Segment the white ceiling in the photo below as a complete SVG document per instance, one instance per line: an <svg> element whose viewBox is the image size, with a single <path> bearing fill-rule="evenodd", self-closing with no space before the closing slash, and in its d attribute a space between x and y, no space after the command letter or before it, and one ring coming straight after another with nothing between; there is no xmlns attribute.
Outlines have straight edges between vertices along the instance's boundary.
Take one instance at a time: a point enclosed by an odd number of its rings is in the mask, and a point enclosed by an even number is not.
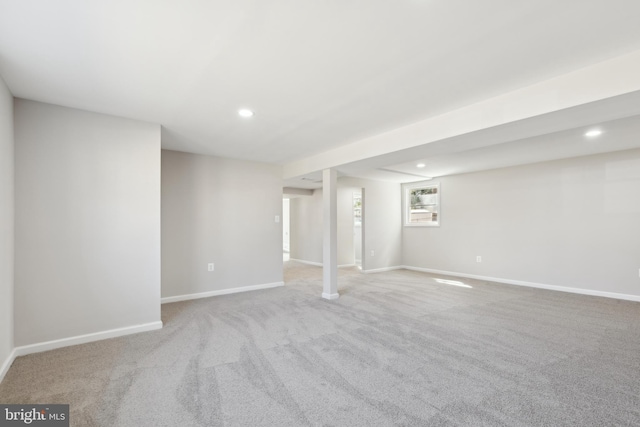
<svg viewBox="0 0 640 427"><path fill-rule="evenodd" d="M342 164L336 168L340 176L349 176L400 183L414 182L444 176L596 154L640 148L640 90L594 102L510 123L452 137L376 156L370 156L354 162ZM322 173L318 171L285 180L285 186L313 189L322 187ZM602 134L592 139L584 134L595 129L601 130ZM424 168L416 167L423 162Z"/></svg>
<svg viewBox="0 0 640 427"><path fill-rule="evenodd" d="M640 116L635 115L627 118L526 138L488 145L477 144L478 149L466 144L443 144L444 150L435 146L437 153L431 154L425 147L406 153L400 153L395 156L383 156L378 159L370 159L341 166L338 171L340 176L349 176L400 183L416 182L444 176L555 160L630 149L640 148ZM310 189L322 188L322 176L320 171L284 181L286 186ZM588 137L584 134L591 129L602 130L602 135L595 137ZM386 164L394 158L410 158L411 160L395 164ZM425 167L417 167L422 163Z"/></svg>
<svg viewBox="0 0 640 427"><path fill-rule="evenodd" d="M425 157L418 157L413 160L399 164L355 173L364 177L399 182L410 182L456 174L521 165L636 148L640 148L640 116L627 118L588 127L582 127L554 133L472 149ZM601 130L602 134L595 137L585 136L586 132L593 129ZM419 163L426 165L421 168L417 167Z"/></svg>
<svg viewBox="0 0 640 427"><path fill-rule="evenodd" d="M162 145L168 149L284 164L596 63L640 49L640 2L633 0L486 0L481 2L456 0L372 0L333 2L322 0L295 1L217 0L112 0L105 2L78 0L0 0L0 73L15 96L162 124ZM438 175L454 169L444 153L441 158L431 159L429 174ZM465 161L477 165L484 158L502 157L493 148L467 153ZM250 120L238 118L237 110L243 106L256 111ZM517 161L527 149L512 147L505 151ZM392 169L403 171L407 166L390 164Z"/></svg>

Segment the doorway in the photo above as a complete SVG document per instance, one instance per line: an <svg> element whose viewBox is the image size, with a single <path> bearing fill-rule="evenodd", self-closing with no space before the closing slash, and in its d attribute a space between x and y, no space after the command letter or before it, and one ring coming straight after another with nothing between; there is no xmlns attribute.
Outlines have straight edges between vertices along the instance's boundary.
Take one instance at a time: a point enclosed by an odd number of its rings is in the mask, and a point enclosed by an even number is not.
<svg viewBox="0 0 640 427"><path fill-rule="evenodd" d="M282 216L283 242L283 261L288 261L290 257L290 199L284 197L283 202Z"/></svg>
<svg viewBox="0 0 640 427"><path fill-rule="evenodd" d="M354 257L355 265L360 269L362 269L363 237L363 203L362 192L358 193L353 193L353 237Z"/></svg>

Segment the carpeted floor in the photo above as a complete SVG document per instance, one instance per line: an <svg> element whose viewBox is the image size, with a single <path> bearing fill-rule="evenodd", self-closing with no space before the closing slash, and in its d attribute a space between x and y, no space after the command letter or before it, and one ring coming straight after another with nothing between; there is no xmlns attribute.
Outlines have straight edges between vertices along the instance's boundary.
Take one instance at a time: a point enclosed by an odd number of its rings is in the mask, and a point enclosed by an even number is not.
<svg viewBox="0 0 640 427"><path fill-rule="evenodd" d="M330 302L321 299L321 269L290 262L285 266L286 287L163 305L161 330L17 358L0 387L0 403L70 403L72 426L294 426L317 425L348 426L610 426L640 425L640 303L630 302L418 273L404 270L368 275L359 274L354 268L340 271L340 299Z"/></svg>

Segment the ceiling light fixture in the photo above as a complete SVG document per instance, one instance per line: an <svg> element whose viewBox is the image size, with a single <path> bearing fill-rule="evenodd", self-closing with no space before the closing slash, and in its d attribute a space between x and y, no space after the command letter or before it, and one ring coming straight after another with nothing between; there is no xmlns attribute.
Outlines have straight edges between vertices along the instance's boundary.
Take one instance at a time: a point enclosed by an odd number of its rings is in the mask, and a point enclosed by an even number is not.
<svg viewBox="0 0 640 427"><path fill-rule="evenodd" d="M586 137L596 137L602 134L602 131L598 129L594 129L587 132L585 134Z"/></svg>
<svg viewBox="0 0 640 427"><path fill-rule="evenodd" d="M418 168L424 168L426 165L424 163L420 163L415 166Z"/></svg>
<svg viewBox="0 0 640 427"><path fill-rule="evenodd" d="M255 113L251 110L247 109L241 109L237 111L239 115L244 118L249 118L253 116L254 114Z"/></svg>

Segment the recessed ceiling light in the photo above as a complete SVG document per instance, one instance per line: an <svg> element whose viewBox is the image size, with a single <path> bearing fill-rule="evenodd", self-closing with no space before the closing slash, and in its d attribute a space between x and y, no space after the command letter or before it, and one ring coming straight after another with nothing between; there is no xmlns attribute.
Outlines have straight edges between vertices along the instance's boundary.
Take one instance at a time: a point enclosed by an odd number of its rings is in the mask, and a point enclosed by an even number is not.
<svg viewBox="0 0 640 427"><path fill-rule="evenodd" d="M602 131L598 129L594 129L585 133L585 136L588 137L594 137L598 136L602 134Z"/></svg>
<svg viewBox="0 0 640 427"><path fill-rule="evenodd" d="M252 110L246 109L240 109L239 111L238 109L238 114L242 117L247 118L251 117L255 114L254 113Z"/></svg>
<svg viewBox="0 0 640 427"><path fill-rule="evenodd" d="M424 163L420 163L415 166L419 168L424 168L426 165Z"/></svg>

